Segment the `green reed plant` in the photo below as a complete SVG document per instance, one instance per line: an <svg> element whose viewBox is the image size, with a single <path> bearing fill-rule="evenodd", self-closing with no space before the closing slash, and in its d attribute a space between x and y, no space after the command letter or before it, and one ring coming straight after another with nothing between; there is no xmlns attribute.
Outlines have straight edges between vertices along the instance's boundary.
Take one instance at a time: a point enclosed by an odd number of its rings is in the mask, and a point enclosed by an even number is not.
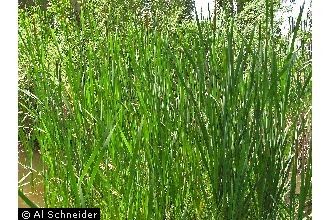
<svg viewBox="0 0 330 220"><path fill-rule="evenodd" d="M30 17L22 10L19 15L19 42L20 66L31 84L30 87L19 86L19 108L22 113L33 119L28 125L32 128L34 141L20 126L19 139L26 148L32 149L37 144L41 152L43 171L45 207L101 207L102 219L262 219L303 219L306 203L311 196L311 153L301 174L302 181L299 195L295 194L298 159L299 139L309 121L299 115L303 109L308 111L310 104L311 70L309 66L301 68L301 60L306 58L294 48L295 34L299 28L297 24L292 41L278 48L273 37L272 10L271 3L267 1L266 25L255 26L253 30L244 34L235 34L235 21L230 21L215 32L211 23L197 20L194 24L177 25L175 30L145 29L145 24L134 15L123 24L124 29L107 26L120 21L118 14L100 18L94 16L92 7L84 6L81 11L81 27L64 18L57 21L57 26L51 27L37 10ZM290 195L287 202L284 195Z"/></svg>

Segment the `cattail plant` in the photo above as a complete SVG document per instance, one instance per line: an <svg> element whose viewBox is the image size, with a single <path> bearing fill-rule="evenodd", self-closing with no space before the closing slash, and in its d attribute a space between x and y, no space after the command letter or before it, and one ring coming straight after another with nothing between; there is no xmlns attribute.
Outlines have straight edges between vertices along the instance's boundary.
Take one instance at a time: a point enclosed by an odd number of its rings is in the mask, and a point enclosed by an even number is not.
<svg viewBox="0 0 330 220"><path fill-rule="evenodd" d="M310 122L311 90L311 66L306 56L293 46L298 36L301 14L295 22L291 41L282 37L279 44L273 33L271 1L266 1L266 18L246 32L238 32L237 21L233 19L229 22L214 12L214 20L198 20L180 24L166 23L158 24L146 14L137 19L136 12L125 11L125 23L122 19L121 8L109 3L105 17L99 17L97 13L102 10L90 2L85 2L82 9L76 0L73 4L81 19L81 28L66 19L62 19L57 29L47 26L43 19L34 19L21 10L19 16L19 66L31 79L33 90L27 87L19 90L19 111L31 117L33 134L40 147L44 190L43 198L47 207L101 207L101 219L302 219L310 214L305 208L311 199L311 154L299 160L299 145L305 145L304 152L311 152L310 140L304 130ZM33 149L33 143L20 125L19 140L26 149ZM34 206L28 195L19 190L19 194L30 206ZM296 191L299 163L301 170L299 195ZM302 109L306 110L306 117L300 117ZM222 23L221 28L216 27L217 20Z"/></svg>

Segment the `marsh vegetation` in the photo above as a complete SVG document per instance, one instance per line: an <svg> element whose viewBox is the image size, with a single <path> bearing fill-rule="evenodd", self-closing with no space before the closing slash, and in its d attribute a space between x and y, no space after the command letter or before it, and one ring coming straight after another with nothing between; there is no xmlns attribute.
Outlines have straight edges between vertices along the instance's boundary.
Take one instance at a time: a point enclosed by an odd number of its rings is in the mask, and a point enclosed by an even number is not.
<svg viewBox="0 0 330 220"><path fill-rule="evenodd" d="M72 9L69 0L58 3L52 2L46 11L38 7L19 10L19 142L30 159L36 151L40 152L40 172L43 184L43 207L100 207L102 219L294 219L311 218L311 99L311 57L304 44L310 43L310 33L303 30L301 15L295 20L289 37L278 34L274 13L279 5L278 1L262 1L260 16L244 22L224 11L218 11L216 19L197 20L181 19L180 13L167 14L157 11L156 3L149 8L149 14L140 14L144 6L143 1L130 1L126 4L96 0L82 3L78 24L75 16L68 12ZM35 206L33 199L20 188L20 196L31 206Z"/></svg>

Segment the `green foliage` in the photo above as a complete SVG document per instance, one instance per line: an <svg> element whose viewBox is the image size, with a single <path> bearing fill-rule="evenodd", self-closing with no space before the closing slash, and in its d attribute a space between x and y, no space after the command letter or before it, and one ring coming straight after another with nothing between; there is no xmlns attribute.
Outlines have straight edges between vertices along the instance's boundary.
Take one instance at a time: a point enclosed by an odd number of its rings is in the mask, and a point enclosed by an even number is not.
<svg viewBox="0 0 330 220"><path fill-rule="evenodd" d="M235 14L238 14L244 10L245 6L249 4L251 5L253 1L254 0L216 0L217 5L216 3L217 10L223 9L221 10L223 10L228 14L231 16ZM265 2L263 1L258 1L261 2Z"/></svg>
<svg viewBox="0 0 330 220"><path fill-rule="evenodd" d="M153 1L149 9L151 13L150 27L146 27L144 17L130 11L130 7L143 10L144 5L137 1L130 1L131 5L99 4L93 8L95 2L81 6L81 26L75 24L55 2L45 16L37 9L30 17L26 11L19 11L19 61L20 73L24 76L19 89L19 109L22 115L31 118L29 126L41 152L43 167L44 198L46 207L101 207L102 219L291 219L306 217L304 206L311 197L311 153L308 158L299 157L301 137L310 131L311 67L307 56L292 47L297 37L298 27L294 30L292 42L282 39L279 46L273 34L271 22L271 5L267 2L265 16L253 29L238 33L237 20L220 21L223 26L215 30L210 22L204 21L176 23L182 9L168 7L175 2ZM27 148L33 149L34 142L21 125L19 129L19 140ZM295 194L299 164L299 158L303 158L300 194ZM49 26L48 13L52 13L56 21L54 26ZM172 14L175 20L168 18L167 13Z"/></svg>

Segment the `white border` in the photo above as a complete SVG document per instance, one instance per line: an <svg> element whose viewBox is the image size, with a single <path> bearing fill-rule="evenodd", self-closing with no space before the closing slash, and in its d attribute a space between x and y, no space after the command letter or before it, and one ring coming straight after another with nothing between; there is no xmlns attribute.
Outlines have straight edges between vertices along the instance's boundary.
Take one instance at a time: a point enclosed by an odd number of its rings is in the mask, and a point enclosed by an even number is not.
<svg viewBox="0 0 330 220"><path fill-rule="evenodd" d="M0 204L1 210L0 215L0 219L18 219L17 212L18 201L17 190L17 169L17 138L18 134L17 127L18 124L17 119L18 112L17 101L18 63L18 36L17 32L18 28L17 19L17 1L0 1L0 26L1 30L0 37L0 71L1 75L0 82L0 112L0 116L1 156L0 160L1 178L1 195Z"/></svg>
<svg viewBox="0 0 330 220"><path fill-rule="evenodd" d="M329 105L329 93L330 82L329 77L330 61L329 51L330 53L329 42L330 37L329 30L329 1L315 0L312 3L313 28L312 30L313 37L312 41L313 53L313 114L313 140L313 176L312 180L313 198L312 205L313 203L313 219L327 219L329 215L329 208L330 190L328 178L329 174L328 168L330 159L329 148L330 144L329 135L330 127L329 116L330 112Z"/></svg>

